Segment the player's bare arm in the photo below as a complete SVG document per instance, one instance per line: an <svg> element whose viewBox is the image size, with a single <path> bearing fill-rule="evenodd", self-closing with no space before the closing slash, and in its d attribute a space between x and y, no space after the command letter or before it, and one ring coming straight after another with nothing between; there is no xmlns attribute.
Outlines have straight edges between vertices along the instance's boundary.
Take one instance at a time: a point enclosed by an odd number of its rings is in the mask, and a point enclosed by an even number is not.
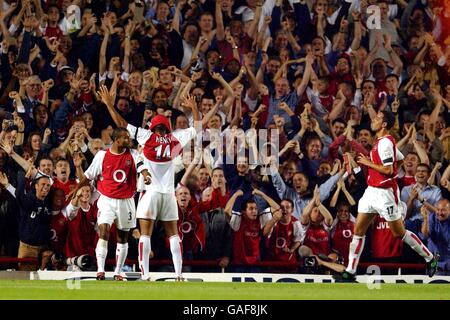
<svg viewBox="0 0 450 320"><path fill-rule="evenodd" d="M371 160L361 153L357 160L358 163L365 166L369 167L385 175L392 175L394 171L393 165L378 165L372 162Z"/></svg>
<svg viewBox="0 0 450 320"><path fill-rule="evenodd" d="M123 128L127 128L128 124L128 123L114 108L114 97L112 93L108 91L107 87L103 85L99 89L98 94L105 105L106 105L109 112L112 118L116 125Z"/></svg>

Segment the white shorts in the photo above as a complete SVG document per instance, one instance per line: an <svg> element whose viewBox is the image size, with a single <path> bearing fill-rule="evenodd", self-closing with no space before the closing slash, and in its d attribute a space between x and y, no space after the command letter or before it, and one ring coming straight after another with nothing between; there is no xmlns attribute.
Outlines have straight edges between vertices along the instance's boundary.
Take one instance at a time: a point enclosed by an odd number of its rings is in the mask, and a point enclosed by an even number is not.
<svg viewBox="0 0 450 320"><path fill-rule="evenodd" d="M359 202L358 207L358 213L376 213L378 214L387 221L395 221L401 219L405 207L401 203L398 189L396 190L397 196L397 202L392 189L390 188L380 188L368 186Z"/></svg>
<svg viewBox="0 0 450 320"><path fill-rule="evenodd" d="M139 201L137 207L137 218L142 219L146 219L166 221L174 221L178 220L178 208L176 198L174 194L168 193L162 193L154 191L146 191Z"/></svg>
<svg viewBox="0 0 450 320"><path fill-rule="evenodd" d="M128 231L132 228L136 228L136 210L134 200L133 198L121 199L114 199L100 194L97 204L98 208L98 217L97 221L98 225L103 224L108 224L111 226L115 221L117 229L124 231Z"/></svg>

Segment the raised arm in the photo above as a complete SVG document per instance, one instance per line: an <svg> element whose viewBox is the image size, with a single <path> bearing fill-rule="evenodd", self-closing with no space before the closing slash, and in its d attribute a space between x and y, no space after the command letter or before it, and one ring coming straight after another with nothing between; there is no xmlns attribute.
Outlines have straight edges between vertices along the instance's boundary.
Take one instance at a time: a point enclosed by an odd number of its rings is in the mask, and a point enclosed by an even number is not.
<svg viewBox="0 0 450 320"><path fill-rule="evenodd" d="M325 221L326 225L330 227L331 226L333 222L333 218L331 214L327 208L323 205L320 199L320 195L318 196L316 195L320 193L319 192L318 189L315 189L314 194L315 205L317 206L320 212L324 218L324 223Z"/></svg>
<svg viewBox="0 0 450 320"><path fill-rule="evenodd" d="M219 41L223 41L225 37L225 33L223 21L223 16L221 7L222 3L222 0L216 0L215 12L216 28L216 39Z"/></svg>
<svg viewBox="0 0 450 320"><path fill-rule="evenodd" d="M271 207L271 211L274 212L280 209L280 205L273 200L273 199L268 196L263 192L257 189L254 189L252 193L253 195L257 195L263 198L268 204Z"/></svg>
<svg viewBox="0 0 450 320"><path fill-rule="evenodd" d="M355 51L360 48L360 46L362 35L361 15L358 11L352 11L351 13L353 18L354 28L354 37L351 46L352 51Z"/></svg>
<svg viewBox="0 0 450 320"><path fill-rule="evenodd" d="M429 217L430 213L427 208L423 205L420 210L420 212L423 218L423 221L421 227L421 233L426 237L430 236L429 235Z"/></svg>
<svg viewBox="0 0 450 320"><path fill-rule="evenodd" d="M180 182L181 185L185 186L189 177L190 177L195 168L196 168L197 164L201 163L201 158L202 154L201 150L195 150L194 158L192 162L190 163L183 176Z"/></svg>
<svg viewBox="0 0 450 320"><path fill-rule="evenodd" d="M337 186L337 187L334 194L333 193L333 197L331 198L329 206L332 208L334 208L336 206L339 195L342 188L342 178L338 181Z"/></svg>
<svg viewBox="0 0 450 320"><path fill-rule="evenodd" d="M437 173L442 166L442 163L440 162L436 162L435 166L434 166L429 178L427 182L430 185L436 185L436 177Z"/></svg>
<svg viewBox="0 0 450 320"><path fill-rule="evenodd" d="M23 168L25 172L27 172L31 170L30 175L31 177L35 177L37 173L38 172L36 168L32 167L32 165L26 160L18 154L13 150L12 146L11 146L4 142L0 142L0 148L4 150L11 158Z"/></svg>
<svg viewBox="0 0 450 320"><path fill-rule="evenodd" d="M105 74L106 68L106 54L109 37L110 35L109 30L106 24L106 21L102 20L102 28L104 31L104 36L101 45L100 49L99 64L99 75L102 76Z"/></svg>
<svg viewBox="0 0 450 320"><path fill-rule="evenodd" d="M106 86L102 85L98 93L103 103L106 105L109 112L113 120L118 127L127 128L128 124L128 122L115 110L114 105L114 100L112 95L108 90Z"/></svg>
<svg viewBox="0 0 450 320"><path fill-rule="evenodd" d="M177 2L175 13L172 20L172 29L176 31L176 32L180 34L179 25L180 27L180 13L186 3L186 0L181 0Z"/></svg>
<svg viewBox="0 0 450 320"><path fill-rule="evenodd" d="M384 45L386 50L387 50L391 60L394 66L393 73L399 76L402 71L403 67L403 63L402 61L396 52L392 49L391 44L391 36L389 35L384 35L385 43Z"/></svg>
<svg viewBox="0 0 450 320"><path fill-rule="evenodd" d="M242 196L244 194L242 190L237 190L231 197L228 201L224 209L224 212L228 219L231 219L233 207L235 203L237 198Z"/></svg>

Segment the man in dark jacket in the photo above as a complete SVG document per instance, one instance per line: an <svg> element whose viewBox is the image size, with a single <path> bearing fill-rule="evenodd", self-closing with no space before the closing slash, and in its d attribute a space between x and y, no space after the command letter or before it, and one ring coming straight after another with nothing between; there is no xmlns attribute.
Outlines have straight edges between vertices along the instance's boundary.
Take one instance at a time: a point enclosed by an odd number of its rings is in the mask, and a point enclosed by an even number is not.
<svg viewBox="0 0 450 320"><path fill-rule="evenodd" d="M40 248L48 243L50 236L50 223L51 205L48 196L51 186L51 181L49 177L45 175L38 175L33 182L33 188L31 192L25 194L24 176L18 179L19 183L17 189L10 185L5 174L0 173L0 184L8 190L16 199L19 206L20 213L19 224L19 237L20 241L19 246L18 258L37 258ZM30 270L36 270L36 264L32 263L19 263L19 270L27 271Z"/></svg>

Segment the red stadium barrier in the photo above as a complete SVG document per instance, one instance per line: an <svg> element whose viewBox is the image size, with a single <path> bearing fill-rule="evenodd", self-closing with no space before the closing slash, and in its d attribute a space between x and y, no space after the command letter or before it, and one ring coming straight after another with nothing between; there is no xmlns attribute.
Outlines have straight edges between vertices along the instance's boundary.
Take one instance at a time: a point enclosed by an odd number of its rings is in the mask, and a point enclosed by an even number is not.
<svg viewBox="0 0 450 320"><path fill-rule="evenodd" d="M361 262L358 266L367 267L374 265L381 267L379 268L394 269L400 268L403 269L423 269L427 266L425 264L403 263L392 263L370 262ZM251 265L255 267L268 267L291 268L296 264L274 261L260 261ZM183 265L188 266L218 267L218 262L215 260L183 260ZM33 258L14 258L2 257L0 260L0 265L4 264L19 263L33 263L37 264L37 259ZM150 266L162 266L167 265L171 266L173 264L172 260L152 260L150 262ZM138 261L127 259L125 264L130 265L138 265ZM107 259L106 264L111 266L115 265L115 259ZM300 266L300 264L296 265Z"/></svg>

